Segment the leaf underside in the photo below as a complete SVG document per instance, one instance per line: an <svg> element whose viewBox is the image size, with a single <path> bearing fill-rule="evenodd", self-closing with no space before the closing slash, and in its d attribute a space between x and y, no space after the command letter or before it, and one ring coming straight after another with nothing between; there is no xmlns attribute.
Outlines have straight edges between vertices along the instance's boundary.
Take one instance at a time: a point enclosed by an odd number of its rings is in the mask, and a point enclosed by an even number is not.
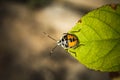
<svg viewBox="0 0 120 80"><path fill-rule="evenodd" d="M75 34L78 38L80 43L79 43L80 46L79 46L75 48L68 49L68 52L73 56L79 61L86 66L91 69L97 70L110 72L115 71L120 71L120 5L118 4L117 4L115 9L109 5L107 5L92 11L87 14L80 19L80 22L75 23L77 24L67 33ZM77 55L76 57L73 53L74 51ZM80 45L80 44L84 44L82 45Z"/></svg>

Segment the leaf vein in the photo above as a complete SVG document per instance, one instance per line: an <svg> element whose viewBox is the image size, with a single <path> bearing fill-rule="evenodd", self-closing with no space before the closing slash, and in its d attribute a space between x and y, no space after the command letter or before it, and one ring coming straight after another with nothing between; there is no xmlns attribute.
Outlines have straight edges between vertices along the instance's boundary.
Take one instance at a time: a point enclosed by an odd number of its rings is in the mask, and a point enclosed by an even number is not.
<svg viewBox="0 0 120 80"><path fill-rule="evenodd" d="M98 35L101 40L102 38L98 32L91 26L87 24L84 24L87 26L91 29Z"/></svg>
<svg viewBox="0 0 120 80"><path fill-rule="evenodd" d="M88 64L93 64L101 58L104 59L102 63L103 64L104 63L106 58L105 57L109 55L109 53L113 51L113 50L117 45L118 41L111 49L111 50L108 51L104 56L100 57L96 60ZM102 65L101 66L102 68Z"/></svg>
<svg viewBox="0 0 120 80"><path fill-rule="evenodd" d="M120 17L120 14L110 11L106 10L99 10L102 11L110 13L115 14Z"/></svg>
<svg viewBox="0 0 120 80"><path fill-rule="evenodd" d="M107 23L96 17L91 16L87 16L94 19L97 19L98 20L106 25L107 25L107 27L111 28L113 30L118 34L120 34L119 32L112 28L112 26Z"/></svg>

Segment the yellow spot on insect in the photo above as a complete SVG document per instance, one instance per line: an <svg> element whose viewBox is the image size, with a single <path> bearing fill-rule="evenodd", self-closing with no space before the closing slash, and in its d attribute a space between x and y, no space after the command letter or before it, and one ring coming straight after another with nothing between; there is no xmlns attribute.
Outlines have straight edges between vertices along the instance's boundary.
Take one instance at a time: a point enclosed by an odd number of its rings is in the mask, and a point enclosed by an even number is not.
<svg viewBox="0 0 120 80"><path fill-rule="evenodd" d="M68 36L68 45L70 48L74 47L78 44L78 40L76 36L69 34L68 34L67 38Z"/></svg>

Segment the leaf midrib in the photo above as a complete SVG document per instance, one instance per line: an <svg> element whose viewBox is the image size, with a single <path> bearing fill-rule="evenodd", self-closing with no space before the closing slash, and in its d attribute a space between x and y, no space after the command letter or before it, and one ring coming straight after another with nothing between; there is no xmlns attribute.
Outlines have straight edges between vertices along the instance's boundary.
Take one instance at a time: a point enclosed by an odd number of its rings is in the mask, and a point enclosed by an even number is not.
<svg viewBox="0 0 120 80"><path fill-rule="evenodd" d="M82 42L96 42L105 41L109 41L120 40L120 37L116 38L103 39L93 40L83 41L79 41Z"/></svg>

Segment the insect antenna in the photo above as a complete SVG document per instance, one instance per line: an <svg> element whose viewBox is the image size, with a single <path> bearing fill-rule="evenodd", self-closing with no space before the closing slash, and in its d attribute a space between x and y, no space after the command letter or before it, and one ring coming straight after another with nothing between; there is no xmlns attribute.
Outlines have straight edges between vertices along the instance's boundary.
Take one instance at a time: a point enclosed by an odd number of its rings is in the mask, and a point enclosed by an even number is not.
<svg viewBox="0 0 120 80"><path fill-rule="evenodd" d="M56 49L58 45L57 45L53 48L52 49L50 53L50 57L52 55L54 50Z"/></svg>
<svg viewBox="0 0 120 80"><path fill-rule="evenodd" d="M51 39L55 41L57 41L57 40L50 36L48 33L44 32L43 33Z"/></svg>
<svg viewBox="0 0 120 80"><path fill-rule="evenodd" d="M56 42L57 42L57 40L50 36L48 33L44 32L43 32L45 35ZM54 46L56 47L53 47L50 53L50 57L52 55L54 50L56 49L58 45Z"/></svg>

